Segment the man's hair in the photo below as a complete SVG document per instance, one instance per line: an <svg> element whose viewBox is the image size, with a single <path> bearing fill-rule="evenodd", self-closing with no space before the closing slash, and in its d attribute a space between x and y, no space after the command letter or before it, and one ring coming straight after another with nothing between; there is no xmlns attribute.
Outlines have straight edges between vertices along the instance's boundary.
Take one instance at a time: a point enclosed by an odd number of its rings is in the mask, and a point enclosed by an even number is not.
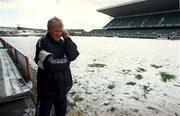
<svg viewBox="0 0 180 116"><path fill-rule="evenodd" d="M55 16L54 17L48 20L47 27L49 30L49 27L53 25L53 24L57 24L61 26L63 26L63 24L62 20Z"/></svg>

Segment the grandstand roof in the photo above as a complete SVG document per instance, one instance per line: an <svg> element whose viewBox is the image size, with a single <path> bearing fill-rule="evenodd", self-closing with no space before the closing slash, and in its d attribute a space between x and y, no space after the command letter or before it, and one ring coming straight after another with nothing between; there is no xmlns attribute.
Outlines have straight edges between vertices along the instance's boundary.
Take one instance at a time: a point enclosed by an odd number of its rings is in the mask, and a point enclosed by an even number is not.
<svg viewBox="0 0 180 116"><path fill-rule="evenodd" d="M119 4L106 7L98 9L97 11L108 15L114 17L126 16L133 15L143 14L159 12L167 11L178 10L180 9L180 0L134 0L134 1L123 3L125 4Z"/></svg>

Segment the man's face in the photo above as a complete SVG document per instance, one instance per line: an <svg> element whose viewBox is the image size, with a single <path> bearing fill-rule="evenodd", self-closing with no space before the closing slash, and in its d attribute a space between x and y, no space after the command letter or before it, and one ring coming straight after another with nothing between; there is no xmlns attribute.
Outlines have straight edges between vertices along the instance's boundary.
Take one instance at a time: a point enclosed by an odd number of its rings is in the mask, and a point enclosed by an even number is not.
<svg viewBox="0 0 180 116"><path fill-rule="evenodd" d="M63 25L58 25L55 24L51 25L48 29L48 31L50 35L53 39L53 40L58 41L60 40L63 32Z"/></svg>

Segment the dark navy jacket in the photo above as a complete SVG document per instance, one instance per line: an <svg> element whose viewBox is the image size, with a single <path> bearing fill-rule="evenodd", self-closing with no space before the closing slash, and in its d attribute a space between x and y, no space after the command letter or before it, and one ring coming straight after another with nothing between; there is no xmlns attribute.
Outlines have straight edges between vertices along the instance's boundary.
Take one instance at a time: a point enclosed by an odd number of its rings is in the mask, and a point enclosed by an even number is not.
<svg viewBox="0 0 180 116"><path fill-rule="evenodd" d="M42 99L46 98L49 99L57 98L65 96L72 86L72 77L70 69L70 62L74 60L78 57L79 53L77 49L77 48L76 44L72 41L70 37L66 38L63 41L62 39L59 41L58 42L53 40L48 33L46 35L40 38L36 45L36 50L35 61L38 65L39 58L39 54L41 50L45 50L47 52L51 53L45 59L43 63L43 67L45 68L41 69L42 68L38 67L37 78L37 93L39 98Z"/></svg>

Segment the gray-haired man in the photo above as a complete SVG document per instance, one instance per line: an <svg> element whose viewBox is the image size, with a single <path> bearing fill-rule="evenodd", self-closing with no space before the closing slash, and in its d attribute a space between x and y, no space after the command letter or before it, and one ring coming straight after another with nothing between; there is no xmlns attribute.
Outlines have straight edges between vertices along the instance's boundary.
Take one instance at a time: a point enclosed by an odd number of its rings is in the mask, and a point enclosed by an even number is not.
<svg viewBox="0 0 180 116"><path fill-rule="evenodd" d="M48 33L44 36L40 38L36 45L36 49L35 62L36 62L38 66L37 79L37 91L38 97L40 100L40 107L39 112L40 116L49 116L52 105L54 105L56 114L56 116L65 116L66 112L66 110L67 92L71 89L72 85L72 77L69 65L70 65L70 62L74 60L78 57L79 53L76 45L69 36L68 32L64 30L64 26L62 20L56 17L53 18L48 21L47 29L48 27Z"/></svg>

